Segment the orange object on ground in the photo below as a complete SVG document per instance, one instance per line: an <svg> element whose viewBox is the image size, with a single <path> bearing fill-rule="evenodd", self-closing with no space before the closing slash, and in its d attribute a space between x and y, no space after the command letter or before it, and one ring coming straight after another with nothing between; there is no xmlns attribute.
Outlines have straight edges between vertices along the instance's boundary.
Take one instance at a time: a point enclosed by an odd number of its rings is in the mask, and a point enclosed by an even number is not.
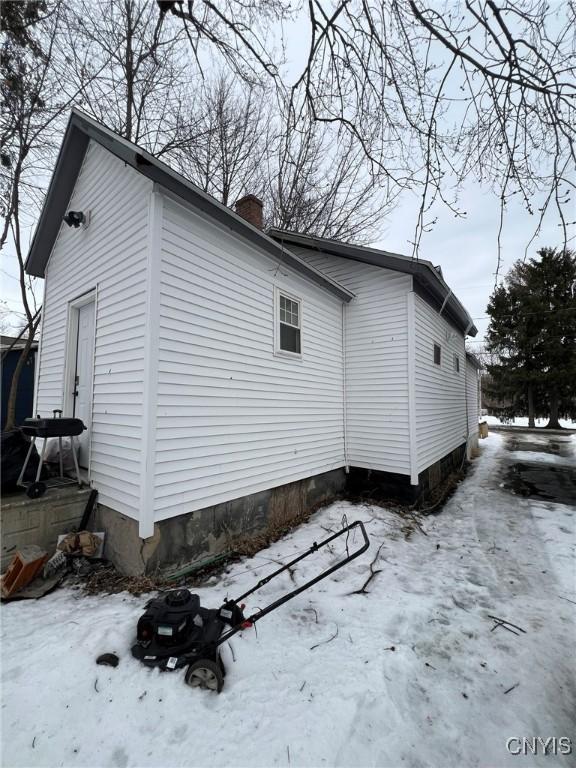
<svg viewBox="0 0 576 768"><path fill-rule="evenodd" d="M33 545L23 547L17 551L1 580L1 595L6 598L12 595L29 584L36 576L42 568L48 559L48 554L38 546Z"/></svg>

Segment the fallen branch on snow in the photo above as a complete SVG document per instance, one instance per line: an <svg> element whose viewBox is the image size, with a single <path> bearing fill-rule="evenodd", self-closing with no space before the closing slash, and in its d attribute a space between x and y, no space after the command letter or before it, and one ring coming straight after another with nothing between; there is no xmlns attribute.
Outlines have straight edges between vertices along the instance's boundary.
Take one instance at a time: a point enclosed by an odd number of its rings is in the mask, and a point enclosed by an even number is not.
<svg viewBox="0 0 576 768"><path fill-rule="evenodd" d="M492 633L496 628L501 627L516 635L519 635L519 633L526 633L526 630L518 626L507 620L492 615L488 615L488 618L492 619L495 623L491 630ZM519 632L514 631L519 629Z"/></svg>
<svg viewBox="0 0 576 768"><path fill-rule="evenodd" d="M409 513L409 515L413 521L414 523L423 535L428 536L428 535L416 517L414 513Z"/></svg>
<svg viewBox="0 0 576 768"><path fill-rule="evenodd" d="M348 594L369 594L366 589L366 588L372 580L377 574L381 573L382 569L374 570L374 566L378 560L381 550L386 542L382 542L376 553L376 554L373 560L370 564L370 574L369 576L361 588Z"/></svg>
<svg viewBox="0 0 576 768"><path fill-rule="evenodd" d="M338 636L338 626L337 624L335 634L325 641L322 641L314 645L309 649L312 650L322 645L327 644L333 640Z"/></svg>
<svg viewBox="0 0 576 768"><path fill-rule="evenodd" d="M576 605L576 602L560 595L557 595L559 598L569 602L575 605Z"/></svg>
<svg viewBox="0 0 576 768"><path fill-rule="evenodd" d="M455 605L462 610L469 613L471 612L462 604L458 602L454 596L455 595L451 595L452 600Z"/></svg>

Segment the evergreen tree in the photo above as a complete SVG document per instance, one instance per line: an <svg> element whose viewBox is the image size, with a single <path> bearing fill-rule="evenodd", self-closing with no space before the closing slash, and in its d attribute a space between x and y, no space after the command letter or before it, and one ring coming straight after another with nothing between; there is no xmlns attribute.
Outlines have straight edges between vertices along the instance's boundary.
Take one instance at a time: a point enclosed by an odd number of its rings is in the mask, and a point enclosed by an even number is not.
<svg viewBox="0 0 576 768"><path fill-rule="evenodd" d="M492 394L506 404L507 415L514 416L528 412L530 426L534 426L534 415L546 415L549 419L548 428L560 428L559 416L576 417L576 257L572 251L544 248L538 251L538 258L532 258L526 262L518 261L507 275L505 284L497 287L490 298L487 311L491 319L487 335L488 350L498 356L498 361L487 366L492 382Z"/></svg>

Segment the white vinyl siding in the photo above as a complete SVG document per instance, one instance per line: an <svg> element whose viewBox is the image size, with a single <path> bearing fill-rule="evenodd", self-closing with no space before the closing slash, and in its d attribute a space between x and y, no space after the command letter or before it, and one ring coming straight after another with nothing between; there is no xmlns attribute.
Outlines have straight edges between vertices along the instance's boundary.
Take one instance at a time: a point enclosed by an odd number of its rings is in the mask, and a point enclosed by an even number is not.
<svg viewBox="0 0 576 768"><path fill-rule="evenodd" d="M75 229L63 224L47 267L41 345L35 413L51 417L53 408L63 409L68 303L88 291L96 289L96 319L90 473L101 503L137 519L139 515L144 344L145 340L146 255L148 244L148 201L152 184L97 144L90 143L68 209L91 211L89 227Z"/></svg>
<svg viewBox="0 0 576 768"><path fill-rule="evenodd" d="M466 358L466 390L468 423L468 428L470 436L477 435L479 430L479 424L480 384L479 372L475 366Z"/></svg>
<svg viewBox="0 0 576 768"><path fill-rule="evenodd" d="M155 471L155 516L157 520L192 511L338 468L344 465L343 414L342 302L200 215L165 197L161 248L160 315ZM302 358L295 359L274 356L275 288L302 299Z"/></svg>
<svg viewBox="0 0 576 768"><path fill-rule="evenodd" d="M347 461L352 466L410 475L409 436L407 295L411 288L411 276L336 256L319 253L305 248L290 247L302 258L353 292L356 297L345 307L346 321L346 394Z"/></svg>
<svg viewBox="0 0 576 768"><path fill-rule="evenodd" d="M418 469L419 473L467 441L465 386L465 376L462 364L458 373L454 368L454 354L458 355L462 361L465 355L465 336L459 331L418 295L415 295L415 390ZM441 365L434 364L434 344L441 346Z"/></svg>

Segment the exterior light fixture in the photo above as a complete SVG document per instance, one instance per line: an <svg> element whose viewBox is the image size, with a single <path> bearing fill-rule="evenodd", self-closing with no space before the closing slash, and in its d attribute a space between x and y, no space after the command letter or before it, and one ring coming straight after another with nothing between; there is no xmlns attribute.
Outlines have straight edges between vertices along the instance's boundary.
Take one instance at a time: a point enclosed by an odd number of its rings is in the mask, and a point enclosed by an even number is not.
<svg viewBox="0 0 576 768"><path fill-rule="evenodd" d="M83 224L87 223L87 219L83 211L68 211L64 217L64 222L70 227L78 228Z"/></svg>

